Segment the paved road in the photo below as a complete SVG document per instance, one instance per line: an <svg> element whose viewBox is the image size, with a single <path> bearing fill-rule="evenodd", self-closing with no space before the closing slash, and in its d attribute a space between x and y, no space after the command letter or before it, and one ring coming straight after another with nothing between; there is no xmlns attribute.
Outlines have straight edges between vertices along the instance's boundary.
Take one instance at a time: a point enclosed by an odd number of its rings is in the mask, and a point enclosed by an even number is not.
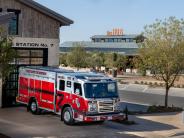
<svg viewBox="0 0 184 138"><path fill-rule="evenodd" d="M119 89L120 97L122 101L125 101L133 103L137 103L149 105L164 105L165 91L163 88L149 88L148 86L142 85L136 85L133 84L129 85L119 85ZM184 108L184 89L174 88L172 88L169 93L169 98L168 102L170 106L175 106Z"/></svg>
<svg viewBox="0 0 184 138"><path fill-rule="evenodd" d="M138 137L128 134L124 134L125 128L126 128L124 125L113 122L108 121L103 124L96 123L88 124L78 124L74 126L67 126L62 122L60 120L59 116L50 114L38 115L32 115L31 113L27 112L25 107L17 107L19 108L14 108L0 109L0 136L5 135L9 136L13 138L66 138L123 138L138 138Z"/></svg>

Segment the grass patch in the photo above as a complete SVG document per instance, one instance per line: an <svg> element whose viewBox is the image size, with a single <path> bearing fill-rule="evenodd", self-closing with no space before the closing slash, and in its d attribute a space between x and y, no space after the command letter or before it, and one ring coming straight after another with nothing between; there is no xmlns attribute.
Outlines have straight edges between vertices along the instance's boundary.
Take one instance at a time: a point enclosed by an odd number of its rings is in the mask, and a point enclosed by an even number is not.
<svg viewBox="0 0 184 138"><path fill-rule="evenodd" d="M163 106L157 106L153 105L155 106L150 106L147 111L149 113L158 113L171 112L179 112L183 111L183 109L178 107L167 107L167 108Z"/></svg>

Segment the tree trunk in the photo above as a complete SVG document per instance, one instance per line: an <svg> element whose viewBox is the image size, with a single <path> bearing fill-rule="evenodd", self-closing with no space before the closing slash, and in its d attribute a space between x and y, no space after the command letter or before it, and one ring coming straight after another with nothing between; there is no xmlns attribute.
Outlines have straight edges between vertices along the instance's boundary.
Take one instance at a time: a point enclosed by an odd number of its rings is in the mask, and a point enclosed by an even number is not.
<svg viewBox="0 0 184 138"><path fill-rule="evenodd" d="M165 106L167 109L168 105L168 97L169 87L167 85L166 87L165 100Z"/></svg>

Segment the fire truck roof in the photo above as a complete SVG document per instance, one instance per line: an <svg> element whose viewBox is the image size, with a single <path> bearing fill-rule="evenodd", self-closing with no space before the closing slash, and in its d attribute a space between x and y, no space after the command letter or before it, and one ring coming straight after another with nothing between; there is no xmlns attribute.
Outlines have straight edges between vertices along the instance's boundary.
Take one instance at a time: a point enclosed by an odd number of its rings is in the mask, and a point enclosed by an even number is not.
<svg viewBox="0 0 184 138"><path fill-rule="evenodd" d="M61 68L46 66L48 67L38 66L27 66L26 68L32 69L36 69L41 70L54 72L61 73L70 73L75 72L71 70L59 69Z"/></svg>
<svg viewBox="0 0 184 138"><path fill-rule="evenodd" d="M107 80L112 81L112 79L108 77L103 74L91 72L75 72L71 73L66 73L67 76L74 77L77 79L82 80L94 81L101 80Z"/></svg>

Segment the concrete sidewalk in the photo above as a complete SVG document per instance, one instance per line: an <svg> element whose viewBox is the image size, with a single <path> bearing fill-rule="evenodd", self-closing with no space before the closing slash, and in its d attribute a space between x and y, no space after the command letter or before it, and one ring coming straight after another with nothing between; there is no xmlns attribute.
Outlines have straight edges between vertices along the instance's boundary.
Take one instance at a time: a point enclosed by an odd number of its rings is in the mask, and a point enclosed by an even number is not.
<svg viewBox="0 0 184 138"><path fill-rule="evenodd" d="M118 83L118 86L119 90L133 91L146 93L150 94L148 93L154 94L165 95L165 91L164 87L149 87L148 85L132 84L122 84ZM180 97L184 97L184 88L170 88L169 95L172 96Z"/></svg>
<svg viewBox="0 0 184 138"><path fill-rule="evenodd" d="M184 138L184 123L182 123L182 113L163 113L159 114L153 114L145 115L129 116L129 120L134 120L137 124L138 125L124 126L126 131L120 132L118 133L131 134L136 135L141 137L150 138L169 138L167 137L176 138Z"/></svg>

